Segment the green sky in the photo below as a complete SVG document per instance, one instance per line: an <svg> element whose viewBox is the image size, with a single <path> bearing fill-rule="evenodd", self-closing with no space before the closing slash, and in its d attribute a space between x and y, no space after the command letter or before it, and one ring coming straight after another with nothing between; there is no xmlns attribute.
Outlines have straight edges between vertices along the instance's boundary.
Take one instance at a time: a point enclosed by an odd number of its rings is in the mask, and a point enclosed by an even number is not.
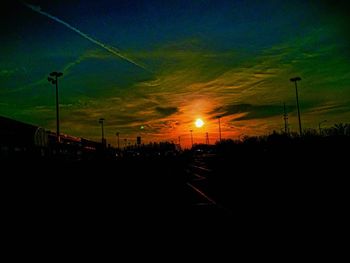
<svg viewBox="0 0 350 263"><path fill-rule="evenodd" d="M46 79L50 71L61 71L65 75L59 80L61 119L61 132L99 141L101 130L97 119L105 117L105 128L108 141L115 145L115 133L120 132L120 138L132 140L139 134L147 141L176 140L180 135L184 144L189 144L189 130L193 129L196 142L204 142L206 131L213 143L218 137L218 128L216 116L221 115L223 138L236 138L242 134L264 134L283 128L283 102L288 106L290 130L297 131L297 122L294 85L288 79L299 75L303 80L298 82L303 128L317 128L320 121L327 120L324 127L340 122L350 122L350 58L346 16L337 9L328 9L327 1L317 4L315 0L306 4L301 1L282 3L278 1L217 1L179 1L169 4L158 1L122 1L117 5L112 1L102 0L98 4L94 1L74 1L63 5L57 2L29 1L28 4L42 7L38 12L20 2L6 6L4 12L12 15L2 15L0 62L0 114L9 117L55 130L55 89ZM195 118L202 118L206 124L200 129L194 127Z"/></svg>

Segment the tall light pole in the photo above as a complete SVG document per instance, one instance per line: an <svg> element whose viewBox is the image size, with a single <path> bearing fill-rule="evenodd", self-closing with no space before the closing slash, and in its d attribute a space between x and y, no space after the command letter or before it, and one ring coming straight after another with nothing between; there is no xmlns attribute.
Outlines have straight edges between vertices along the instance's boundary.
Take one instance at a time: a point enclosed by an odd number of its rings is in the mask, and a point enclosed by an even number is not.
<svg viewBox="0 0 350 263"><path fill-rule="evenodd" d="M118 151L120 149L119 138L119 132L116 133L117 139L117 143Z"/></svg>
<svg viewBox="0 0 350 263"><path fill-rule="evenodd" d="M321 124L325 122L327 122L327 120L322 120L324 121L319 122L319 130L320 136L322 133Z"/></svg>
<svg viewBox="0 0 350 263"><path fill-rule="evenodd" d="M193 130L190 130L191 136L191 145L193 149Z"/></svg>
<svg viewBox="0 0 350 263"><path fill-rule="evenodd" d="M50 75L50 77L48 77L48 81L55 85L56 89L56 133L57 141L59 144L60 140L60 136L59 119L59 101L58 84L58 78L64 75L60 72L52 72L48 75Z"/></svg>
<svg viewBox="0 0 350 263"><path fill-rule="evenodd" d="M222 116L217 116L219 125L219 140L221 143L221 124L220 120Z"/></svg>
<svg viewBox="0 0 350 263"><path fill-rule="evenodd" d="M105 142L104 135L104 120L105 120L104 118L100 118L99 121L99 122L101 125L101 137L102 135L101 139L103 147L105 145L104 140Z"/></svg>
<svg viewBox="0 0 350 263"><path fill-rule="evenodd" d="M297 108L298 112L299 129L300 137L302 134L301 119L300 115L299 100L298 95L297 82L302 80L301 79L300 77L293 77L295 78L291 78L290 81L295 83L296 95Z"/></svg>

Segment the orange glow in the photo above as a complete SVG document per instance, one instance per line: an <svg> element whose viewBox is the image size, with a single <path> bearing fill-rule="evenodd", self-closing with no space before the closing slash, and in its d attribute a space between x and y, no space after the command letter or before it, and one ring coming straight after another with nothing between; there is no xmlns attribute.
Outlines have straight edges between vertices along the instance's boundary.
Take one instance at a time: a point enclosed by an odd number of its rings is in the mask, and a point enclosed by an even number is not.
<svg viewBox="0 0 350 263"><path fill-rule="evenodd" d="M203 120L199 118L195 121L195 125L197 128L201 128L204 124Z"/></svg>

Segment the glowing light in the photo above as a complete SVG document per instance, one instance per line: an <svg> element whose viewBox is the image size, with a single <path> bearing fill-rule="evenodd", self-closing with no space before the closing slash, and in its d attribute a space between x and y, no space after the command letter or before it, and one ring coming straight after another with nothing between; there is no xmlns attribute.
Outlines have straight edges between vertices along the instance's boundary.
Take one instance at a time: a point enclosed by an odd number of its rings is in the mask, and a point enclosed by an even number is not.
<svg viewBox="0 0 350 263"><path fill-rule="evenodd" d="M203 120L199 118L195 121L195 125L197 128L201 128L204 124Z"/></svg>

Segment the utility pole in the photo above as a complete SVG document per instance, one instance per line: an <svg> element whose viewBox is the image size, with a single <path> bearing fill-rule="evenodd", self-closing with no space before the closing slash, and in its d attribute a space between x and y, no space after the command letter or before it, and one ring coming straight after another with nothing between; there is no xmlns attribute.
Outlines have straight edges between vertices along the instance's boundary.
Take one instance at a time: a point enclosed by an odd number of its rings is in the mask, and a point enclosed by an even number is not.
<svg viewBox="0 0 350 263"><path fill-rule="evenodd" d="M191 146L193 149L193 130L190 130L191 136Z"/></svg>
<svg viewBox="0 0 350 263"><path fill-rule="evenodd" d="M207 131L206 134L206 144L209 145L209 136Z"/></svg>
<svg viewBox="0 0 350 263"><path fill-rule="evenodd" d="M219 140L221 143L221 124L220 120L222 116L218 116L217 119L218 117L219 131Z"/></svg>
<svg viewBox="0 0 350 263"><path fill-rule="evenodd" d="M301 79L300 77L293 77L295 78L291 78L290 81L295 83L296 95L297 108L298 112L299 129L300 136L302 136L302 131L301 120L300 113L299 102L298 93L297 82L302 80Z"/></svg>
<svg viewBox="0 0 350 263"><path fill-rule="evenodd" d="M103 148L105 146L104 131L104 120L105 120L104 118L100 118L99 121L99 122L101 125L101 138Z"/></svg>
<svg viewBox="0 0 350 263"><path fill-rule="evenodd" d="M55 85L56 89L56 131L57 143L61 142L60 141L60 134L59 117L59 100L58 83L58 78L64 75L60 72L52 72L48 75L50 75L50 77L48 77L48 81Z"/></svg>
<svg viewBox="0 0 350 263"><path fill-rule="evenodd" d="M116 133L117 139L117 143L118 151L120 149L119 138L119 132Z"/></svg>
<svg viewBox="0 0 350 263"><path fill-rule="evenodd" d="M327 122L327 120L324 120L320 122L319 123L318 127L319 125L319 134L322 135L322 131L321 124L325 122Z"/></svg>

